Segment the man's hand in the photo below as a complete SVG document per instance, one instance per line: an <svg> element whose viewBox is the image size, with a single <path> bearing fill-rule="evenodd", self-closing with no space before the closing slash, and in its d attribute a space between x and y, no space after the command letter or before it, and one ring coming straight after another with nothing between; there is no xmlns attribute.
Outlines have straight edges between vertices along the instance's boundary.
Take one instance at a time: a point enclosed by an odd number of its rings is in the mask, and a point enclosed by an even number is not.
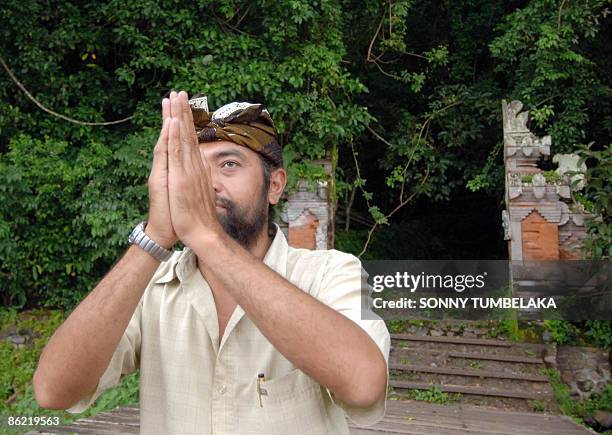
<svg viewBox="0 0 612 435"><path fill-rule="evenodd" d="M170 249L176 242L178 238L172 226L168 194L168 140L171 117L170 103L170 99L164 98L162 101L162 110L163 126L161 130L160 135L154 149L154 154L151 172L148 179L149 205L148 221L145 231L155 242L168 249ZM171 92L171 98L176 96L176 92Z"/></svg>
<svg viewBox="0 0 612 435"><path fill-rule="evenodd" d="M222 234L223 230L217 218L215 208L215 199L216 195L213 187L210 166L199 150L191 110L189 106L187 93L182 91L177 95L170 95L170 102L171 119L169 124L168 147L168 190L170 213L173 227L179 239L186 245L192 247L198 238L205 233L212 234Z"/></svg>

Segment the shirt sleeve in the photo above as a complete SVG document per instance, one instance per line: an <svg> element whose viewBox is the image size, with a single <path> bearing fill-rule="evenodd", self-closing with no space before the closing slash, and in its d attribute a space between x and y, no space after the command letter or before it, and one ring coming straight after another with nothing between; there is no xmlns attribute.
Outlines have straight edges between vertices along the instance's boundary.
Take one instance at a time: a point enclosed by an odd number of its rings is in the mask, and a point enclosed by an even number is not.
<svg viewBox="0 0 612 435"><path fill-rule="evenodd" d="M118 385L122 378L126 375L135 372L139 367L141 339L141 322L143 303L143 298L141 298L116 349L113 354L108 366L100 378L94 391L80 400L66 411L73 414L81 413L91 406L100 395L105 391Z"/></svg>
<svg viewBox="0 0 612 435"><path fill-rule="evenodd" d="M322 302L349 318L362 328L372 339L376 343L384 358L387 365L387 390L388 388L388 362L390 347L390 336L384 321L370 311L367 316L369 320L362 319L362 290L368 293L364 295L369 297L371 290L367 280L367 272L362 268L360 260L353 255L332 250L326 266L317 298ZM330 396L333 402L342 408L347 416L356 424L360 426L371 426L383 418L386 408L386 395L373 405L367 408L354 407L343 402L328 390Z"/></svg>

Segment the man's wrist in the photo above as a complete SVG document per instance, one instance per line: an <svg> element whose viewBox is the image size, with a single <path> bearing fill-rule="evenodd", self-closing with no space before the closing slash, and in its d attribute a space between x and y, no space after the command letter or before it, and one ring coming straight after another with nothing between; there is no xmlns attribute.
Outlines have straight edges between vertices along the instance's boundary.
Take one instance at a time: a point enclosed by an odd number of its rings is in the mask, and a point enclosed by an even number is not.
<svg viewBox="0 0 612 435"><path fill-rule="evenodd" d="M175 245L176 241L172 241L165 238L155 229L146 224L144 230L145 233L149 238L162 247L170 251L174 245Z"/></svg>
<svg viewBox="0 0 612 435"><path fill-rule="evenodd" d="M223 232L207 231L203 231L198 233L197 239L193 246L188 246L194 251L198 257L203 258L207 255L217 252L221 248L227 246L228 240L234 241Z"/></svg>

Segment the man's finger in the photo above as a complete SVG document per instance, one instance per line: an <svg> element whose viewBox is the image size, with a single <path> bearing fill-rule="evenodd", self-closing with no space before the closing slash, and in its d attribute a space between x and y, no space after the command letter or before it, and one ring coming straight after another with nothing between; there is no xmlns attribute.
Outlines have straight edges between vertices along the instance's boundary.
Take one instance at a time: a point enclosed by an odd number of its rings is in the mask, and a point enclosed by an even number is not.
<svg viewBox="0 0 612 435"><path fill-rule="evenodd" d="M170 118L168 117L164 119L160 135L154 149L153 155L154 154L151 174L158 174L162 172L167 170L168 166L168 158L167 154L168 148L168 138Z"/></svg>
<svg viewBox="0 0 612 435"><path fill-rule="evenodd" d="M189 99L188 94L184 91L179 92L179 96L181 99L182 108L183 112L183 118L189 131L190 131L190 135L193 139L194 144L198 144L198 140L194 125L193 114L191 108L189 104Z"/></svg>
<svg viewBox="0 0 612 435"><path fill-rule="evenodd" d="M184 90L178 93L178 99L180 100L182 111L182 127L184 127L184 135L181 140L190 140L190 155L191 161L194 165L194 169L198 170L200 167L198 163L200 160L198 149L198 140L193 120L193 115L188 100L188 95Z"/></svg>
<svg viewBox="0 0 612 435"><path fill-rule="evenodd" d="M173 119L178 119L180 145L181 149L181 162L185 170L191 170L192 166L192 147L194 146L188 135L184 121L184 114L182 110L182 98L179 95L171 100Z"/></svg>
<svg viewBox="0 0 612 435"><path fill-rule="evenodd" d="M182 162L182 152L180 140L180 124L179 119L173 117L169 119L168 149L168 168L169 178L173 178L177 176L182 177L184 173Z"/></svg>
<svg viewBox="0 0 612 435"><path fill-rule="evenodd" d="M162 101L162 119L165 120L165 119L170 117L171 116L170 109L170 102L169 98L164 98Z"/></svg>
<svg viewBox="0 0 612 435"><path fill-rule="evenodd" d="M190 133L188 128L185 124L184 120L181 120L180 124L181 142L183 149L184 157L183 155L183 160L185 168L189 168L193 170L196 174L202 170L202 166L198 151L190 136Z"/></svg>
<svg viewBox="0 0 612 435"><path fill-rule="evenodd" d="M178 95L176 91L171 91L168 100L169 98L169 102L170 116L176 116L172 111L171 103L174 98Z"/></svg>

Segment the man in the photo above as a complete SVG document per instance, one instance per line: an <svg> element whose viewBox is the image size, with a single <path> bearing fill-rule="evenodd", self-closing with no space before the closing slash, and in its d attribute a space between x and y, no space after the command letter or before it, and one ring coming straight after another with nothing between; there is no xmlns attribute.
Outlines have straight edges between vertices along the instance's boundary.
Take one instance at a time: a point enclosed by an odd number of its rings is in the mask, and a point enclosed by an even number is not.
<svg viewBox="0 0 612 435"><path fill-rule="evenodd" d="M287 181L272 119L260 105L231 103L209 116L207 109L191 108L186 92L172 93L162 103L163 125L155 150L149 181L149 215L145 228L137 227L130 238L133 246L71 314L46 345L33 379L36 398L41 407L82 412L105 390L118 384L122 376L140 369L141 383L140 396L141 434L347 434L346 414L358 424L371 425L384 415L388 368L389 334L382 320L361 320L360 303L363 270L357 257L337 251L314 251L290 248L279 227L267 225L268 205L278 203ZM169 251L178 239L187 247L182 252Z"/></svg>

